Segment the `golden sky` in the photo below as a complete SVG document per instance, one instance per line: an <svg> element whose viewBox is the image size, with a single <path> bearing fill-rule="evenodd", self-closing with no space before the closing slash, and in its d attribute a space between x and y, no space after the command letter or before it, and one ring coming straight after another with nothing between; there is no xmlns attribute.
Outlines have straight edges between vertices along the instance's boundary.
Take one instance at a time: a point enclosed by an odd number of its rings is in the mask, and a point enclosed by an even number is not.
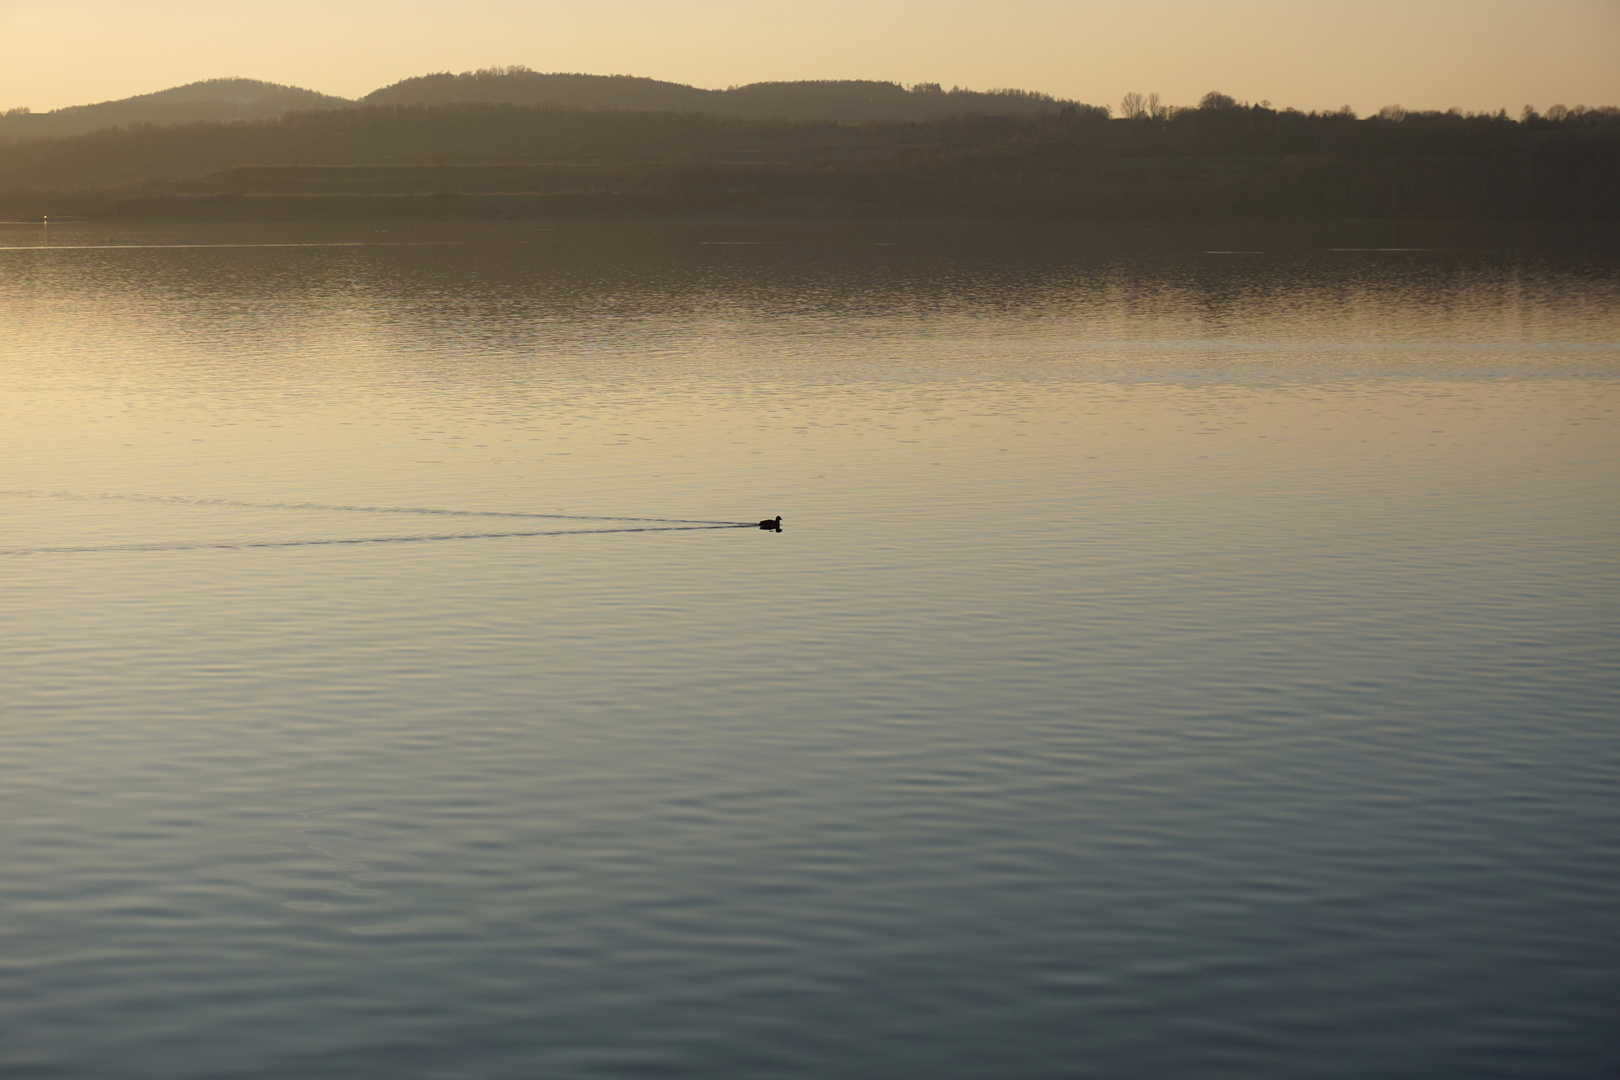
<svg viewBox="0 0 1620 1080"><path fill-rule="evenodd" d="M1311 110L1350 105L1363 114L1396 102L1410 108L1519 109L1524 105L1620 104L1620 0L996 0L481 0L147 0L0 0L0 109L26 105L38 111L143 93L200 79L238 74L353 97L414 74L519 63L538 70L643 75L712 88L771 79L872 78L975 88L1018 87L1115 107L1125 91L1157 92L1170 104L1189 104L1209 90Z"/></svg>

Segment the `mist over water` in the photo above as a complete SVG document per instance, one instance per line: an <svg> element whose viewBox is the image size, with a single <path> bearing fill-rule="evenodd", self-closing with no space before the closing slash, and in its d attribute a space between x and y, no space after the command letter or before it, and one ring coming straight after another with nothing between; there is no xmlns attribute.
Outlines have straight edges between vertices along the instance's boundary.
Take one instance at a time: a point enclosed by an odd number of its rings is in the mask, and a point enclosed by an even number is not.
<svg viewBox="0 0 1620 1080"><path fill-rule="evenodd" d="M59 1077L1613 1076L1620 988L1620 733L1620 266L1602 252L1375 234L1017 232L977 226L524 225L78 225L0 229L0 746L0 1073Z"/></svg>

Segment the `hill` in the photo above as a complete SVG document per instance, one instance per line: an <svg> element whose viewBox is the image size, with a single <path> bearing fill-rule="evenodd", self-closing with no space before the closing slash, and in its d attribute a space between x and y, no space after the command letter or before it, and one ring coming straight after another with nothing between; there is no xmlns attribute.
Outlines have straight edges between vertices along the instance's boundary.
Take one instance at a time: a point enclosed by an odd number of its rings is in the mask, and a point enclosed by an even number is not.
<svg viewBox="0 0 1620 1080"><path fill-rule="evenodd" d="M1078 105L1045 94L1019 90L973 91L921 83L908 88L894 82L863 80L764 82L715 91L640 77L535 72L520 66L454 74L438 73L407 79L366 95L363 105L433 105L471 103L554 106L564 108L702 112L747 118L860 123L874 121L919 121L966 115L1032 115Z"/></svg>
<svg viewBox="0 0 1620 1080"><path fill-rule="evenodd" d="M222 78L207 80L129 98L38 113L15 111L0 114L0 142L71 136L119 126L149 124L163 126L208 121L223 122L278 118L293 110L327 109L351 106L351 101L306 89L243 78Z"/></svg>
<svg viewBox="0 0 1620 1080"><path fill-rule="evenodd" d="M521 66L452 74L442 73L409 78L366 95L359 103L370 106L467 104L542 105L568 109L703 112L724 116L861 123L877 120L925 120L964 115L1033 115L1076 105L1044 94L1018 90L972 91L924 83L908 88L897 83L869 80L766 82L716 91L642 77L533 72ZM277 119L292 111L349 108L356 102L310 90L244 78L218 78L123 99L36 113L21 108L0 113L0 143L67 137L117 127Z"/></svg>

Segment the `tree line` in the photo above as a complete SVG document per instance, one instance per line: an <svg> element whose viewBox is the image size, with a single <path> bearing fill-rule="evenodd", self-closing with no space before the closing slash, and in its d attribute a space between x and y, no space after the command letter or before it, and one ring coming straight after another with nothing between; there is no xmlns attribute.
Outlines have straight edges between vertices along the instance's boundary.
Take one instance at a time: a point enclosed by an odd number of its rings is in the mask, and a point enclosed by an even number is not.
<svg viewBox="0 0 1620 1080"><path fill-rule="evenodd" d="M1109 110L1071 104L1023 115L956 115L933 120L841 122L752 119L686 111L589 110L507 104L384 105L295 113L278 120L122 128L79 137L0 146L0 216L16 219L47 213L210 216L364 216L407 214L515 217L561 214L757 214L961 216L1044 218L1355 217L1620 218L1620 111L1575 108L1532 115L1385 111L1363 119L1346 110L1311 113L1238 103L1214 93L1194 108L1166 109L1143 94L1141 113L1111 119Z"/></svg>
<svg viewBox="0 0 1620 1080"><path fill-rule="evenodd" d="M926 120L966 114L1025 115L1067 107L1087 107L1042 93L1010 89L976 91L926 82L907 86L889 80L810 80L763 82L712 90L642 77L536 72L522 65L454 74L443 72L407 79L370 93L360 103L366 105L410 105L463 103L545 105L568 108L703 112L744 118L855 123L890 120Z"/></svg>

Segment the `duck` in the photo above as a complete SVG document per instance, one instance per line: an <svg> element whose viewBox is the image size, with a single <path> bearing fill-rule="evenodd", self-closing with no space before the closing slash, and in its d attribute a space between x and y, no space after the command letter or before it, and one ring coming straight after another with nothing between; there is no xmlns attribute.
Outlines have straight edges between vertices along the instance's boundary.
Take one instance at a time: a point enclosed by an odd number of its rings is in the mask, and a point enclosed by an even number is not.
<svg viewBox="0 0 1620 1080"><path fill-rule="evenodd" d="M758 527L763 530L767 530L780 532L782 518L778 516L773 519L769 519L761 520Z"/></svg>

